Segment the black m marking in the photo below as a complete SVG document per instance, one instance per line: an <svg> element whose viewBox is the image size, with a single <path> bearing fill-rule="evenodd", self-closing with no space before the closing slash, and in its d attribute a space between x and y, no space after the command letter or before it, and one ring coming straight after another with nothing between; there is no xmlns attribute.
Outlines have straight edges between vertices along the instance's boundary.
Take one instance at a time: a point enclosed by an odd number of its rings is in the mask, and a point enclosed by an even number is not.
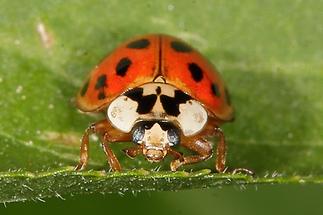
<svg viewBox="0 0 323 215"><path fill-rule="evenodd" d="M176 90L175 93L175 98L164 95L162 95L160 96L160 100L165 111L168 115L174 116L178 116L180 113L179 109L179 105L183 103L186 103L187 101L192 99L190 96L179 90Z"/></svg>
<svg viewBox="0 0 323 215"><path fill-rule="evenodd" d="M151 111L155 104L157 99L157 95L153 94L145 96L143 96L143 88L135 88L123 94L132 100L137 102L138 103L138 107L136 111L137 112L140 114L145 114L151 112Z"/></svg>

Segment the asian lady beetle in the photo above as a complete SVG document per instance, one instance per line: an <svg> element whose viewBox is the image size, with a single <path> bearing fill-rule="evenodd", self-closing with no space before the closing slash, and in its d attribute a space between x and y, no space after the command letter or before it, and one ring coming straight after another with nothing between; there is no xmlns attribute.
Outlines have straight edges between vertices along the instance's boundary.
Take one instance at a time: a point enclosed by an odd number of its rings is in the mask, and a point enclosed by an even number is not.
<svg viewBox="0 0 323 215"><path fill-rule="evenodd" d="M76 169L80 170L84 169L88 161L89 135L95 132L101 139L103 148L111 168L116 171L121 171L121 165L109 145L116 142L132 141L136 145L123 151L132 158L142 153L148 161L159 162L167 155L171 155L174 159L170 165L171 170L176 171L181 165L196 163L212 157L212 143L205 138L212 136L217 136L219 141L215 152L216 156L215 169L219 172L225 171L226 147L224 135L219 126L223 123L233 119L233 111L227 91L217 71L200 53L181 40L167 35L152 34L138 37L125 42L101 62L91 73L89 77L77 95L77 105L80 110L86 112L98 112L103 110L106 114L106 118L88 127L83 135L80 153L80 161ZM197 155L185 156L171 147L178 144L196 153Z"/></svg>

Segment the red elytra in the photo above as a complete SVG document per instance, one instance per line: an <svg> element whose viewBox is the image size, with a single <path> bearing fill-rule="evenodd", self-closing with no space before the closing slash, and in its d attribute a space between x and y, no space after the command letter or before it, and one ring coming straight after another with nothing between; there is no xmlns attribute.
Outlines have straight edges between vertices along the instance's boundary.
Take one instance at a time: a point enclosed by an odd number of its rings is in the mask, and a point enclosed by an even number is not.
<svg viewBox="0 0 323 215"><path fill-rule="evenodd" d="M137 37L123 43L104 59L90 74L86 82L78 94L77 99L77 104L80 110L86 112L99 111L105 109L111 102L115 98L126 91L146 83L152 82L155 78L161 76L165 79L166 83L170 84L188 94L203 104L210 113L220 120L225 121L230 121L233 117L233 109L230 103L227 91L223 82L219 74L213 66L201 54L186 43L179 39L171 36L159 34L151 34Z"/></svg>

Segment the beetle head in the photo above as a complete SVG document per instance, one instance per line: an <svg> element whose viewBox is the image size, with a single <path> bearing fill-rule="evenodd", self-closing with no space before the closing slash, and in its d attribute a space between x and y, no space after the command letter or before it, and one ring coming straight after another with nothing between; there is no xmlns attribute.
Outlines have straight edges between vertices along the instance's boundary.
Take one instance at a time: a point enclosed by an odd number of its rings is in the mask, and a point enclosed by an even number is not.
<svg viewBox="0 0 323 215"><path fill-rule="evenodd" d="M179 130L173 123L165 121L141 121L136 123L132 131L132 136L133 142L142 145L142 152L148 161L154 162L158 162L162 160L167 154L169 148L179 143L180 141L180 135Z"/></svg>

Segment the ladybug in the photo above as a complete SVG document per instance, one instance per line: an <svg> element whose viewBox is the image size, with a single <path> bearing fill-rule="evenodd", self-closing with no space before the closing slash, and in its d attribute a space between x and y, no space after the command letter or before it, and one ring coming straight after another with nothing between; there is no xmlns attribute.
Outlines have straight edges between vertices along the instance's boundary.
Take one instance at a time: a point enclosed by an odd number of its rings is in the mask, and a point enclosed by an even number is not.
<svg viewBox="0 0 323 215"><path fill-rule="evenodd" d="M80 161L75 170L83 170L88 163L89 135L94 134L99 136L110 167L115 171L120 171L122 168L117 158L111 149L109 145L118 142L132 141L135 146L122 150L131 158L141 154L150 162L160 162L168 155L174 157L169 167L173 171L184 165L203 161L211 157L213 152L213 144L206 138L214 136L218 136L218 142L215 152L216 156L215 169L219 172L225 172L226 150L225 136L219 126L223 123L233 120L233 110L226 87L215 68L196 50L186 43L179 39L171 36L159 34L152 34L134 38L122 44L102 61L90 74L77 96L77 107L84 112L102 112L106 113L106 118L89 126L85 131L81 141ZM195 155L185 156L172 147L179 145L193 151Z"/></svg>

